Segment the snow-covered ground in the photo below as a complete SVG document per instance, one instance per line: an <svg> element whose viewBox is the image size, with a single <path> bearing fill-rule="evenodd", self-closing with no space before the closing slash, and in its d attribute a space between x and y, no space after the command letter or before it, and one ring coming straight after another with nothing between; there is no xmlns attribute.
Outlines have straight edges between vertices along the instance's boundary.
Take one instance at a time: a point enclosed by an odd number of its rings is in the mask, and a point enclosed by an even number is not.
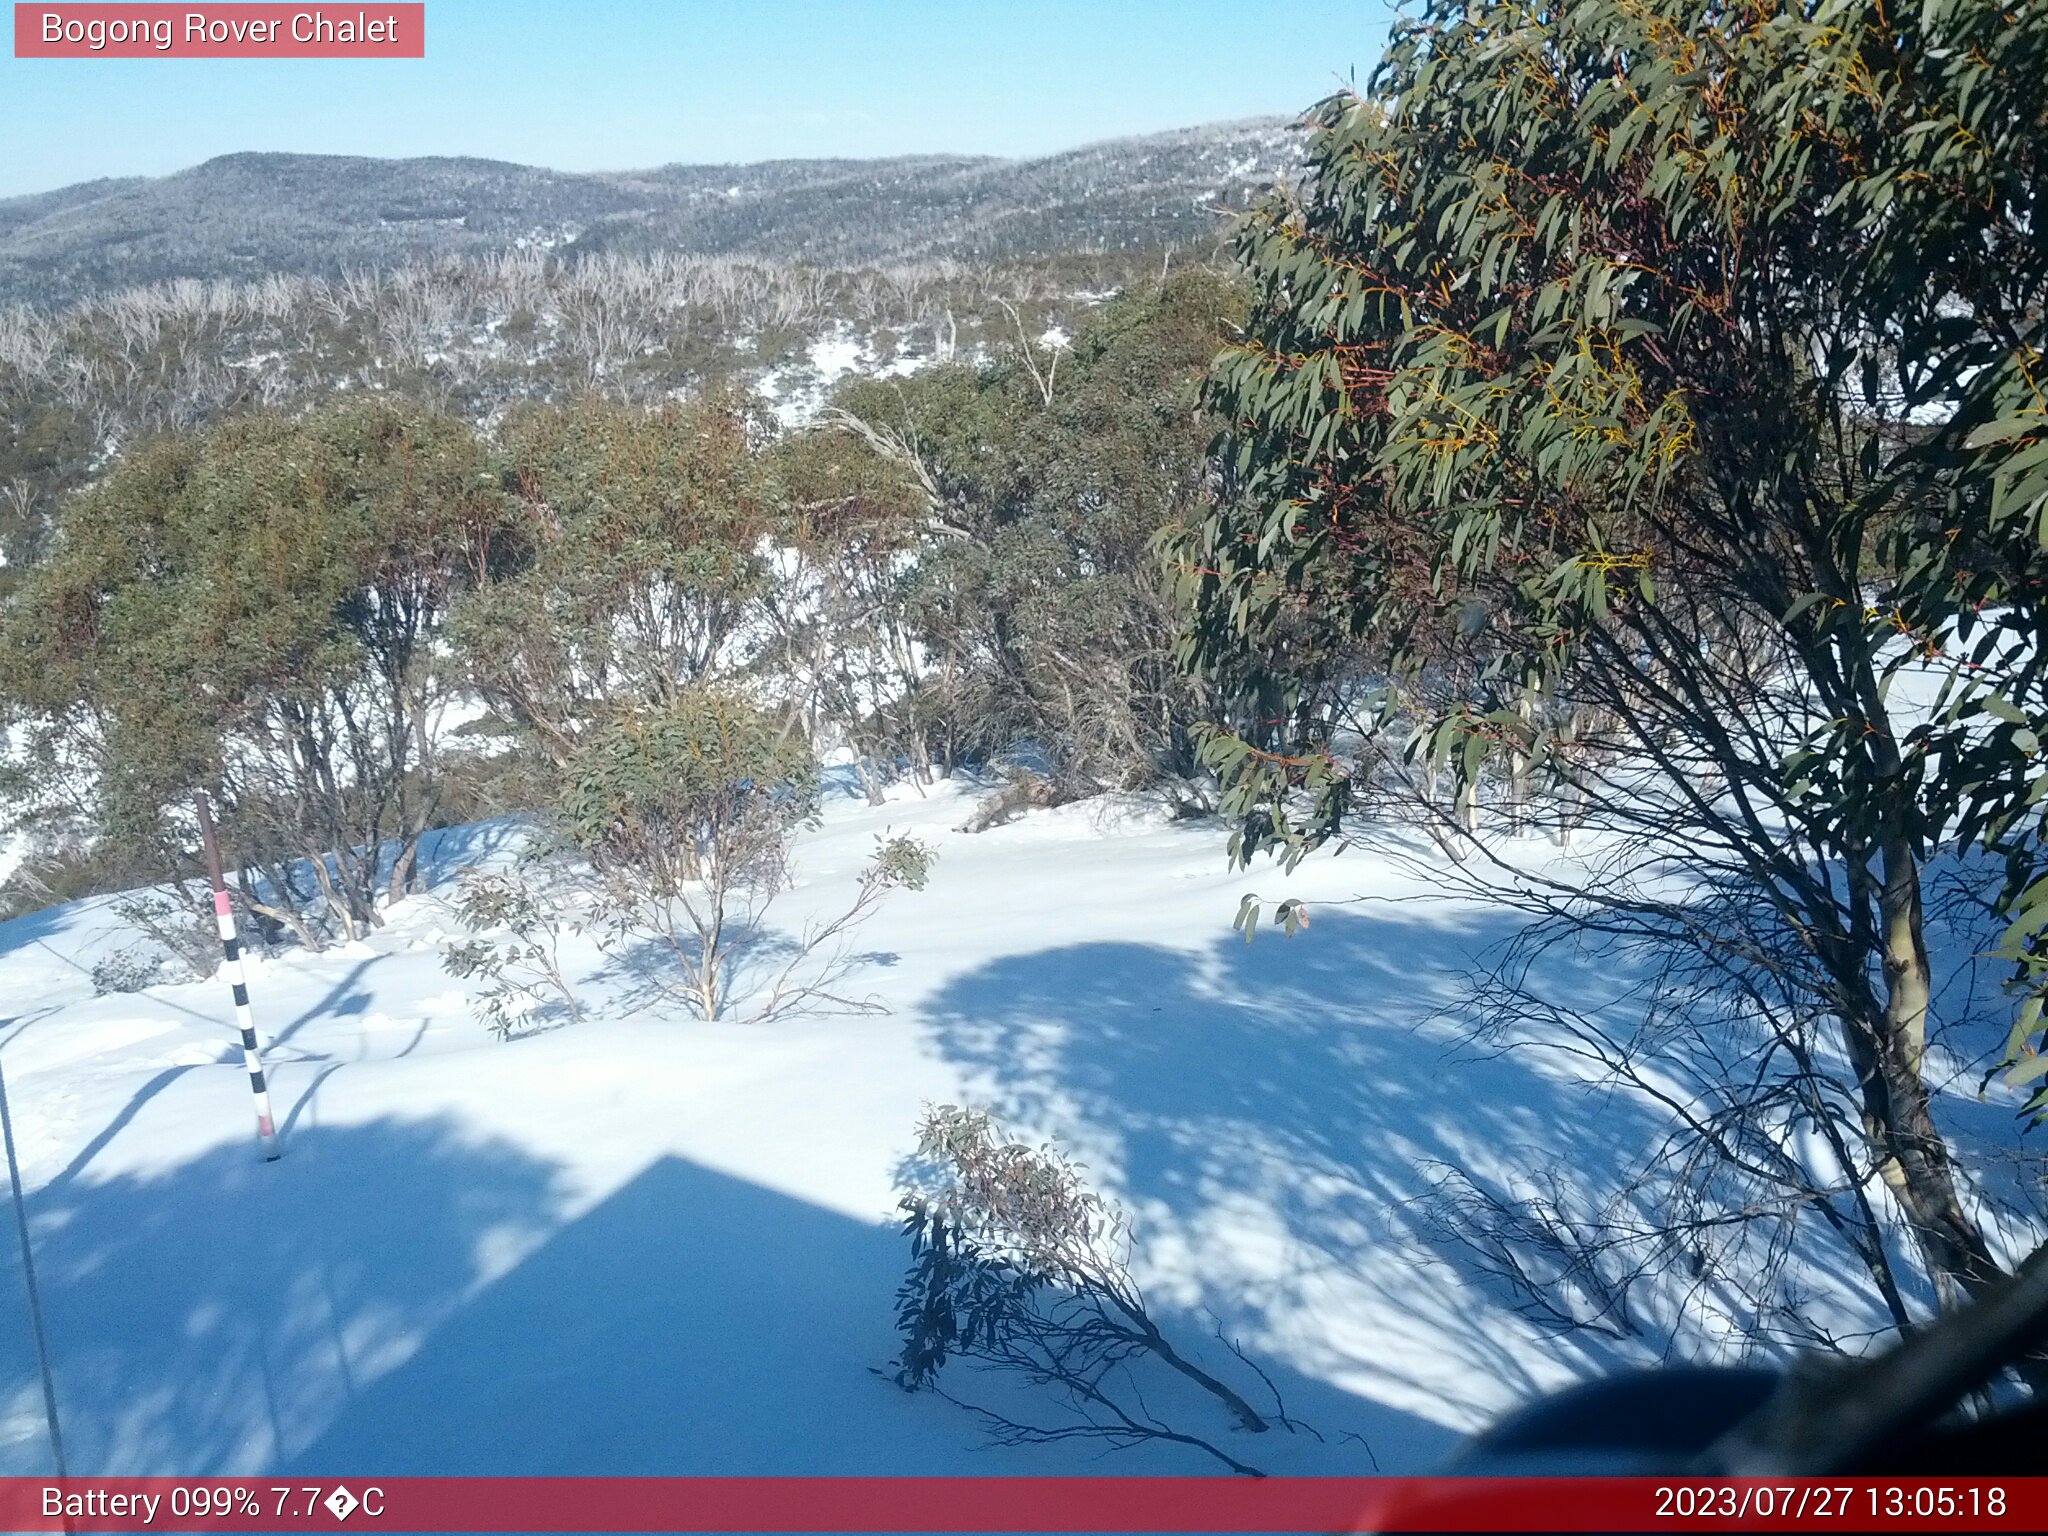
<svg viewBox="0 0 2048 1536"><path fill-rule="evenodd" d="M930 355L899 353L885 363L875 353L872 339L856 332L851 326L839 325L826 335L809 343L800 362L766 370L758 384L779 424L788 431L807 426L816 419L837 386L853 375L875 378L904 377L933 361Z"/></svg>
<svg viewBox="0 0 2048 1536"><path fill-rule="evenodd" d="M940 854L929 888L897 895L860 934L861 976L889 1013L708 1026L660 1004L630 1009L646 982L578 940L570 955L593 1019L507 1043L489 1036L440 962L455 922L431 895L405 902L370 942L251 965L285 1155L263 1164L219 980L94 998L91 963L128 939L100 901L0 924L0 1049L33 1223L66 1447L73 1473L932 1473L1212 1471L1216 1464L1177 1445L1106 1456L1096 1444L991 1448L969 1415L933 1394L906 1395L879 1373L895 1352L890 1305L908 1250L892 1223L896 1175L926 1101L983 1104L1023 1133L1060 1136L1132 1213L1153 1308L1179 1341L1199 1350L1221 1330L1259 1360L1310 1435L1234 1436L1231 1449L1272 1471L1412 1471L1433 1467L1462 1431L1528 1394L1634 1356L1542 1335L1415 1240L1398 1217L1435 1159L1486 1172L1566 1155L1587 1167L1635 1167L1659 1127L1625 1102L1595 1103L1540 1058L1476 1059L1428 1016L1456 993L1460 968L1503 930L1500 916L1440 901L1324 907L1300 936L1244 942L1230 926L1242 892L1330 899L1417 893L1387 868L1356 857L1312 859L1292 878L1227 870L1220 830L1128 806L1077 804L974 836L957 833L977 791L950 785L875 807L841 796L798 846L798 885L771 914L779 925L843 904L878 832L914 832ZM45 1471L49 1457L10 1224L0 1244L0 1474ZM462 865L508 858L516 829L492 823L439 836L426 865L443 889ZM1044 1400L971 1376L953 1388L1043 1419ZM1190 1427L1228 1434L1199 1402Z"/></svg>

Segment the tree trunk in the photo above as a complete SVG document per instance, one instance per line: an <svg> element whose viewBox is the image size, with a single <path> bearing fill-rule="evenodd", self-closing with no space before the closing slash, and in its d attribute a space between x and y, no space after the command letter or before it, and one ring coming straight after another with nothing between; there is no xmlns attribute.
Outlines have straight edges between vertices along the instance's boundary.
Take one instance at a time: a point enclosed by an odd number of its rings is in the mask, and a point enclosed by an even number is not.
<svg viewBox="0 0 2048 1536"><path fill-rule="evenodd" d="M282 906L264 902L257 897L253 882L245 870L238 873L238 883L244 907L251 913L271 920L289 929L308 953L317 954L324 950L324 942L297 911L288 904Z"/></svg>
<svg viewBox="0 0 2048 1536"><path fill-rule="evenodd" d="M880 774L874 768L872 759L863 754L858 760L858 771L868 806L878 807L887 803Z"/></svg>
<svg viewBox="0 0 2048 1536"><path fill-rule="evenodd" d="M416 825L409 829L395 858L387 888L387 900L394 904L411 892L417 867L419 847L425 830ZM418 820L423 821L427 819L423 809Z"/></svg>
<svg viewBox="0 0 2048 1536"><path fill-rule="evenodd" d="M2004 1274L1960 1196L1947 1143L1937 1128L1922 1071L1932 975L1924 937L1920 871L1903 837L1887 838L1877 896L1880 953L1885 989L1881 1012L1868 1022L1845 1020L1845 1041L1861 1089L1865 1130L1881 1176L1909 1220L1924 1262L1945 1308L1996 1283Z"/></svg>

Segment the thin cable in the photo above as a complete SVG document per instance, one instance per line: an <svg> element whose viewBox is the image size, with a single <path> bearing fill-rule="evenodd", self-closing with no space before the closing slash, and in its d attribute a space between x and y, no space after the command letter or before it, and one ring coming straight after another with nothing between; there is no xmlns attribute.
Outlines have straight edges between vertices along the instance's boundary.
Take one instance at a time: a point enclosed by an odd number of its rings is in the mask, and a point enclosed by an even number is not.
<svg viewBox="0 0 2048 1536"><path fill-rule="evenodd" d="M4 1076L4 1068L0 1068L0 1140L4 1140L23 1265L24 1279L44 1397L49 1438L58 1479L67 1477L51 1362L31 1244L24 1197Z"/></svg>

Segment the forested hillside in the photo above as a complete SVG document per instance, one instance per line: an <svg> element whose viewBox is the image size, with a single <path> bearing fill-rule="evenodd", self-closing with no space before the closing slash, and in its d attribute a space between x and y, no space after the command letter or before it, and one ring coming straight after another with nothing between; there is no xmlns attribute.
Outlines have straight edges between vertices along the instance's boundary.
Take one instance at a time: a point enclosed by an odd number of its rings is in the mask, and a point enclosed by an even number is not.
<svg viewBox="0 0 2048 1536"><path fill-rule="evenodd" d="M180 279L322 276L428 258L528 249L581 253L730 255L827 266L882 265L939 259L984 263L1057 253L1215 246L1224 210L1238 210L1297 160L1300 138L1284 119L1213 125L1102 143L1028 161L950 156L774 162L580 174L474 159L391 160L283 154L231 154L169 177L104 181L0 202L0 301L58 304L122 288Z"/></svg>
<svg viewBox="0 0 2048 1536"><path fill-rule="evenodd" d="M119 446L155 430L192 427L244 408L286 406L359 390L403 392L484 424L510 404L591 390L644 403L728 383L754 388L785 423L810 416L847 373L890 375L1067 330L1100 298L1175 263L1218 264L1230 214L1299 156L1299 130L1280 120L1218 125L1097 145L1031 162L950 157L772 163L579 176L490 162L237 154L162 180L106 181L1 203L0 303L0 589L37 559L62 492L85 483Z"/></svg>

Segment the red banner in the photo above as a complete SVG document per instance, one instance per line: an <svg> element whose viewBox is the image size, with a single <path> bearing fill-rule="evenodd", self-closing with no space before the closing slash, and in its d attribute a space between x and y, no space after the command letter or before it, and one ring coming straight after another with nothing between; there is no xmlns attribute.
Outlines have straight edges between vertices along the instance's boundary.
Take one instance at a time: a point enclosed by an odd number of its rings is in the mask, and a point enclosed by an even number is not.
<svg viewBox="0 0 2048 1536"><path fill-rule="evenodd" d="M1756 1530L2048 1530L2048 1479L1355 1478L398 1478L350 1477L338 1479L0 1478L0 1529L17 1532L335 1531L501 1532L1336 1532Z"/></svg>
<svg viewBox="0 0 2048 1536"><path fill-rule="evenodd" d="M367 4L311 4L242 3L185 5L148 3L14 4L14 54L21 58L424 58L425 4L378 2Z"/></svg>

